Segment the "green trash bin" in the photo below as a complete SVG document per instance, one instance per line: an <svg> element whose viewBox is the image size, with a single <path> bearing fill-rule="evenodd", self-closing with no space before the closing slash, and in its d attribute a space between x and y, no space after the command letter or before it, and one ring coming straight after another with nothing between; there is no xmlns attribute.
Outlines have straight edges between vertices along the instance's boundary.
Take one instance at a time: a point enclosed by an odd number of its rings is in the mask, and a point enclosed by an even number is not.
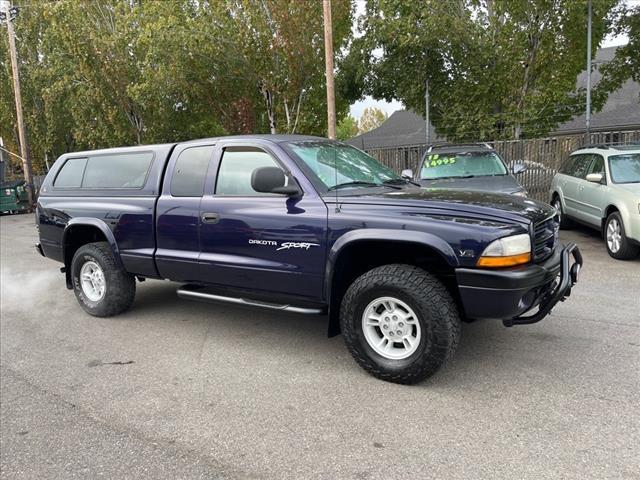
<svg viewBox="0 0 640 480"><path fill-rule="evenodd" d="M7 181L0 184L0 213L17 213L29 211L28 191L27 193L26 182L23 180L15 180L13 181Z"/></svg>

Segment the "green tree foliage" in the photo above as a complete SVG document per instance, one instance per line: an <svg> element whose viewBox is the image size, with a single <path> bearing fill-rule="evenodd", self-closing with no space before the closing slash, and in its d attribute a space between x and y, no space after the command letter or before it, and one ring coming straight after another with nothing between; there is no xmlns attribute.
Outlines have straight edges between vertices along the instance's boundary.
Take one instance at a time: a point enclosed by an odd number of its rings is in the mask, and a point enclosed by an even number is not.
<svg viewBox="0 0 640 480"><path fill-rule="evenodd" d="M369 107L364 109L363 113L359 121L359 129L360 133L364 133L379 127L383 123L388 119L388 115L380 109L376 107Z"/></svg>
<svg viewBox="0 0 640 480"><path fill-rule="evenodd" d="M45 153L51 160L66 151L143 143L166 142L224 134L277 131L325 135L326 129L326 97L324 87L324 50L321 2L292 0L222 0L213 2L186 0L62 0L58 1L21 0L13 2L21 9L15 22L25 116L32 157L37 170L42 170ZM18 150L11 70L7 48L5 28L0 33L0 134L13 150ZM351 38L352 8L350 0L333 0L334 49L339 52ZM347 111L348 102L340 96L337 100L338 115Z"/></svg>
<svg viewBox="0 0 640 480"><path fill-rule="evenodd" d="M338 140L347 140L354 137L358 135L359 131L358 122L355 118L350 115L346 115L337 123L336 130L336 136Z"/></svg>
<svg viewBox="0 0 640 480"><path fill-rule="evenodd" d="M368 0L365 17L360 20L363 36L354 41L343 71L347 75L340 83L341 92L352 100L363 93L388 100L395 98L417 112L424 112L425 81L429 79L430 89L431 119L438 133L454 140L485 140L543 135L584 108L582 92L576 92L576 77L585 68L586 33L586 2L571 0L458 0L454 1ZM617 0L593 0L593 55L615 19Z"/></svg>
<svg viewBox="0 0 640 480"><path fill-rule="evenodd" d="M602 78L595 90L597 97L602 102L608 93L621 87L624 82L630 79L636 82L640 82L640 4L634 7L623 9L619 12L619 19L615 24L614 34L619 35L625 35L629 38L629 42L625 45L618 47L613 60L599 68Z"/></svg>

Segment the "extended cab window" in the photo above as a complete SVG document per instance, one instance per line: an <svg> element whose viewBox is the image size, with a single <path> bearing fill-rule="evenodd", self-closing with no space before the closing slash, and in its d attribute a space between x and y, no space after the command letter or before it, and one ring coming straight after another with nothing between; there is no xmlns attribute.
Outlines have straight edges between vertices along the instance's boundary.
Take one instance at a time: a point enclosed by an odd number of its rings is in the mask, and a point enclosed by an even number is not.
<svg viewBox="0 0 640 480"><path fill-rule="evenodd" d="M59 188L79 188L81 185L84 172L87 161L87 158L73 158L67 160L63 165L56 177L54 183L54 187Z"/></svg>
<svg viewBox="0 0 640 480"><path fill-rule="evenodd" d="M224 150L217 178L216 191L216 195L249 196L254 196L258 195L263 196L272 194L256 192L251 185L251 176L254 170L261 167L280 167L271 156L265 152L257 148L247 147L232 147Z"/></svg>
<svg viewBox="0 0 640 480"><path fill-rule="evenodd" d="M138 153L130 153L99 155L94 157L90 157L87 164L82 184L82 188L140 188L144 185L153 157L153 152L142 152Z"/></svg>
<svg viewBox="0 0 640 480"><path fill-rule="evenodd" d="M181 152L175 164L170 186L171 196L188 196L199 197L203 195L206 175L210 159L212 155L214 146L200 146L188 148Z"/></svg>

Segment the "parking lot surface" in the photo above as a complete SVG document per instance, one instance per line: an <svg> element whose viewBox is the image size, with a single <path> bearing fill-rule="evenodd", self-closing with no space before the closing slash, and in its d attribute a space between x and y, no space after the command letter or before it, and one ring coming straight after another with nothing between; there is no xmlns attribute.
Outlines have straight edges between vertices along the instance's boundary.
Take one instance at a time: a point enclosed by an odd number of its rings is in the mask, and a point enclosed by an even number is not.
<svg viewBox="0 0 640 480"><path fill-rule="evenodd" d="M640 478L640 260L625 262L610 259L598 234L582 228L561 233L562 241L577 241L586 259L580 282L568 300L557 307L551 316L537 325L506 328L499 322L478 322L463 325L461 346L452 361L437 375L417 386L395 385L371 378L354 363L340 338L326 338L326 319L191 302L175 297L176 284L158 281L139 283L135 304L127 314L105 320L86 315L66 288L59 264L35 254L36 232L32 215L0 217L1 289L0 358L1 401L0 474L1 478L280 478L373 479L382 478L627 479Z"/></svg>

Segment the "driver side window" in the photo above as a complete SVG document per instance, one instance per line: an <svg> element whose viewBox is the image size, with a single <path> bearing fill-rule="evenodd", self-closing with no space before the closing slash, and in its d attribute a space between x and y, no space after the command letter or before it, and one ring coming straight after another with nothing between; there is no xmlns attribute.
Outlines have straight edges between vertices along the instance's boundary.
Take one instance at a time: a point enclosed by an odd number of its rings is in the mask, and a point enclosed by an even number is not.
<svg viewBox="0 0 640 480"><path fill-rule="evenodd" d="M258 192L253 189L251 183L251 177L254 170L261 167L280 167L276 161L267 153L260 149L252 147L229 147L224 150L221 161L217 177L215 195L238 196L271 196L277 194L264 193Z"/></svg>

